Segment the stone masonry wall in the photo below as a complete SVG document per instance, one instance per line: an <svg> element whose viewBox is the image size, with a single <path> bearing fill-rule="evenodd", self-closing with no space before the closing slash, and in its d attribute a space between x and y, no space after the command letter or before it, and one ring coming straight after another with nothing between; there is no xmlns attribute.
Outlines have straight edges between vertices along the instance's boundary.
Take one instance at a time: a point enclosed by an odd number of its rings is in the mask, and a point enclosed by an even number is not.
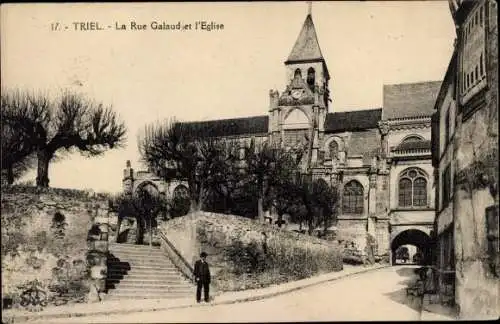
<svg viewBox="0 0 500 324"><path fill-rule="evenodd" d="M454 214L455 247L456 269L456 302L459 308L459 315L461 319L491 319L500 317L500 300L498 270L496 276L489 265L489 260L487 230L485 211L486 207L495 206L498 210L498 189L491 190L492 184L498 188L498 53L497 8L496 1L485 1L489 7L487 38L487 73L489 88L485 96L486 104L465 121L460 114L457 125L455 161L457 173L455 175Z"/></svg>
<svg viewBox="0 0 500 324"><path fill-rule="evenodd" d="M46 291L48 286L59 283L67 276L71 279L83 279L79 282L81 286L80 297L84 297L88 291L87 246L88 232L92 225L93 218L97 215L96 210L97 205L107 206L107 201L102 197L93 197L82 191L59 189L46 189L42 190L32 187L2 187L1 203L2 233L2 296L16 299L22 290L18 286L36 279L42 282L43 287Z"/></svg>
<svg viewBox="0 0 500 324"><path fill-rule="evenodd" d="M339 243L343 246L348 245L346 248L358 250L361 255L365 254L366 241L367 229L366 230L367 223L367 219L351 220L342 219L338 221L337 226L338 230L336 239L343 242ZM354 246L351 245L354 244Z"/></svg>

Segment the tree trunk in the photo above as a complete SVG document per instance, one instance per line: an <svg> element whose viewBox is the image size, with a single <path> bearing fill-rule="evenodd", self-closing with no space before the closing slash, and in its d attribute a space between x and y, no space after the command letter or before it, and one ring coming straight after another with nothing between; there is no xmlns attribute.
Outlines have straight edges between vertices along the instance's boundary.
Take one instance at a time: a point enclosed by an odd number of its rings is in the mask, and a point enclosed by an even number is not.
<svg viewBox="0 0 500 324"><path fill-rule="evenodd" d="M323 208L320 208L319 213L319 219L322 219L324 222L324 229L323 234L326 235L327 231L329 226L328 217L329 216L325 215Z"/></svg>
<svg viewBox="0 0 500 324"><path fill-rule="evenodd" d="M150 217L149 222L149 245L151 248L152 244L152 239L153 235L152 226L152 217Z"/></svg>
<svg viewBox="0 0 500 324"><path fill-rule="evenodd" d="M139 217L136 222L137 224L137 225L136 244L140 244L140 245L144 243L144 238L145 224L145 220L141 217Z"/></svg>
<svg viewBox="0 0 500 324"><path fill-rule="evenodd" d="M197 199L190 199L190 213L198 212L200 210L199 206L198 201Z"/></svg>
<svg viewBox="0 0 500 324"><path fill-rule="evenodd" d="M49 163L53 156L51 153L46 150L42 149L40 149L37 153L38 165L37 170L37 174L36 183L37 187L49 187L49 179L48 175L49 171Z"/></svg>
<svg viewBox="0 0 500 324"><path fill-rule="evenodd" d="M116 243L120 243L119 240L120 229L122 221L122 220L119 216L118 218L117 224L116 235Z"/></svg>
<svg viewBox="0 0 500 324"><path fill-rule="evenodd" d="M314 210L310 207L308 207L307 210L308 228L308 234L311 235L313 234L314 226Z"/></svg>
<svg viewBox="0 0 500 324"><path fill-rule="evenodd" d="M7 168L7 182L10 186L11 185L14 183L14 176L13 165L9 165Z"/></svg>
<svg viewBox="0 0 500 324"><path fill-rule="evenodd" d="M264 217L263 202L263 198L264 197L260 196L258 198L258 218L261 223L264 223Z"/></svg>
<svg viewBox="0 0 500 324"><path fill-rule="evenodd" d="M204 183L202 180L199 187L198 199L197 206L197 210L195 211L201 211L203 206L203 193L204 189L203 185Z"/></svg>

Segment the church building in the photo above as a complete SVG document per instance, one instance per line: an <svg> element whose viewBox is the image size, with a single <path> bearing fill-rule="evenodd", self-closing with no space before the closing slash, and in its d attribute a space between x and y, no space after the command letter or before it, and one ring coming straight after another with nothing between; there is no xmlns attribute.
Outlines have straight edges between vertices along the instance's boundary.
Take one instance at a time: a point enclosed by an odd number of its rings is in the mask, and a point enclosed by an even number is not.
<svg viewBox="0 0 500 324"><path fill-rule="evenodd" d="M297 39L284 64L288 86L280 91L273 89L269 91L269 105L267 113L260 116L209 121L191 122L222 133L212 134L219 137L237 138L243 143L248 143L252 140L278 142L285 148L291 149L312 144L311 168L314 176L340 188L341 198L337 225L337 238L352 242L363 254L368 243L374 245L378 256L390 256L400 245L413 244L425 255L428 251L434 218L434 170L431 159L431 117L436 99L441 85L440 81L387 85L383 85L383 107L339 112L332 111L329 84L331 76L321 51L312 16L310 12L306 17ZM134 172L129 162L125 170L124 189L133 191L145 184L153 185L169 197L186 188L179 182L167 184L145 171Z"/></svg>

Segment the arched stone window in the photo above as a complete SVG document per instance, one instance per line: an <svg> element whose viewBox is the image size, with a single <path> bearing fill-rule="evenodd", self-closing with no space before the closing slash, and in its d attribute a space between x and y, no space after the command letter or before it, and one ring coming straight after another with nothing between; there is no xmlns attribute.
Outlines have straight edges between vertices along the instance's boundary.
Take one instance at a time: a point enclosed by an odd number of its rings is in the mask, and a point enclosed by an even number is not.
<svg viewBox="0 0 500 324"><path fill-rule="evenodd" d="M294 72L294 78L300 78L302 77L301 72L301 70L297 68Z"/></svg>
<svg viewBox="0 0 500 324"><path fill-rule="evenodd" d="M156 185L153 183L149 181L145 181L141 183L140 184L136 189L136 193L140 193L138 192L143 191L147 192L153 196L155 196L159 194L159 191Z"/></svg>
<svg viewBox="0 0 500 324"><path fill-rule="evenodd" d="M338 157L339 148L338 143L334 140L332 140L329 144L329 155L331 159L337 159Z"/></svg>
<svg viewBox="0 0 500 324"><path fill-rule="evenodd" d="M314 68L310 67L307 72L307 83L312 90L315 84L315 72Z"/></svg>
<svg viewBox="0 0 500 324"><path fill-rule="evenodd" d="M362 214L364 209L364 196L363 187L357 180L352 180L345 185L343 191L343 200L342 198L343 213L350 214Z"/></svg>
<svg viewBox="0 0 500 324"><path fill-rule="evenodd" d="M408 143L415 142L419 142L424 140L421 136L417 135L410 135L403 139L404 140L400 143Z"/></svg>
<svg viewBox="0 0 500 324"><path fill-rule="evenodd" d="M298 108L297 108L290 110L285 117L283 125L283 128L288 129L308 129L309 127L309 119L305 112ZM303 137L303 135L300 136Z"/></svg>
<svg viewBox="0 0 500 324"><path fill-rule="evenodd" d="M188 198L189 196L188 189L186 186L182 185L178 185L174 190L173 192L173 196L174 200L176 197L177 199L182 198Z"/></svg>
<svg viewBox="0 0 500 324"><path fill-rule="evenodd" d="M408 169L401 173L398 187L399 203L399 207L422 207L427 205L427 177L424 172L418 169Z"/></svg>

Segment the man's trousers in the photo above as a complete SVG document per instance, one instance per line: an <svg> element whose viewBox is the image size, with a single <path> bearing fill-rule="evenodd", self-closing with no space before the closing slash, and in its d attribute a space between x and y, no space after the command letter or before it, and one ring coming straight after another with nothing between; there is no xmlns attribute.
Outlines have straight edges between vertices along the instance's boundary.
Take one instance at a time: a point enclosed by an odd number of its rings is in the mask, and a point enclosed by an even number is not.
<svg viewBox="0 0 500 324"><path fill-rule="evenodd" d="M209 300L209 282L206 282L198 281L197 284L196 298L197 302L200 302L201 300L201 294L202 288L203 286L204 294L204 298L205 302L208 302Z"/></svg>

